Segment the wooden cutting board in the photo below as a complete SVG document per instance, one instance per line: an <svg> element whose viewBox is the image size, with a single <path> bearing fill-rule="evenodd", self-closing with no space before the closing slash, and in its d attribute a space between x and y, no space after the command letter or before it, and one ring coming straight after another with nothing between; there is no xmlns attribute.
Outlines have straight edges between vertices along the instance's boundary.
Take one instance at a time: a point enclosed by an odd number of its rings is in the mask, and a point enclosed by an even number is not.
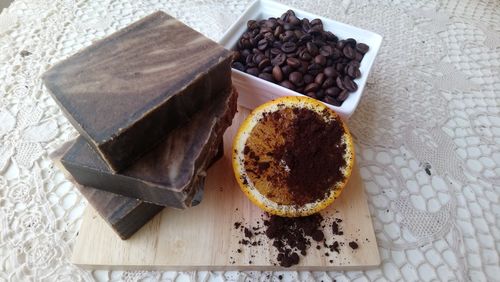
<svg viewBox="0 0 500 282"><path fill-rule="evenodd" d="M234 178L230 160L232 139L242 121L248 114L248 110L240 107L232 125L224 135L225 156L208 171L206 182L204 199L200 205L186 210L165 209L128 240L124 241L120 239L90 205L85 212L80 231L75 243L72 258L73 263L83 267L95 269L129 269L194 270L278 270L283 268L273 265L276 261L276 253L272 244L265 235L259 235L260 246L248 246L238 243L244 236L242 230L234 228L234 222L241 222L246 226L255 226L258 221L262 224L262 211L251 203L240 190ZM314 247L318 244L313 243L306 256L301 258L301 263L288 270L334 270L363 269L379 265L380 261L376 240L361 178L356 166L349 182L339 198L322 214L328 221L337 218L342 219L343 236L334 236L328 226L325 229L326 242L330 244L335 240L342 244L340 253L331 253L327 257L323 246L319 251ZM354 250L347 245L352 241L356 241L360 247Z"/></svg>

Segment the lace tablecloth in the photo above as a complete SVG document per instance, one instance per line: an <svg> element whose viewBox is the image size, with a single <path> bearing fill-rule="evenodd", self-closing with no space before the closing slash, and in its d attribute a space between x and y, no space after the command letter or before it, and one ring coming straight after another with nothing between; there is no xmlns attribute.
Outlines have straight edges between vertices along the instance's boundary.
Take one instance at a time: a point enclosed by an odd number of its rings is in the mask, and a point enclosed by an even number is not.
<svg viewBox="0 0 500 282"><path fill-rule="evenodd" d="M382 265L375 270L347 272L140 272L83 271L69 262L73 242L78 231L86 201L48 158L49 153L77 134L41 84L40 76L50 66L96 40L156 10L166 11L216 41L245 8L249 1L178 1L142 0L128 1L110 0L96 1L74 0L16 0L0 17L0 281L38 280L55 281L103 280L194 281L267 281L284 274L285 279L307 281L317 280L330 281L402 280L415 281L446 280L500 281L499 253L500 237L500 1L493 0L364 1L360 0L318 1L314 3L287 1L290 5L376 32L384 36L383 44L359 108L349 121L357 146L357 158L366 189L382 259Z"/></svg>

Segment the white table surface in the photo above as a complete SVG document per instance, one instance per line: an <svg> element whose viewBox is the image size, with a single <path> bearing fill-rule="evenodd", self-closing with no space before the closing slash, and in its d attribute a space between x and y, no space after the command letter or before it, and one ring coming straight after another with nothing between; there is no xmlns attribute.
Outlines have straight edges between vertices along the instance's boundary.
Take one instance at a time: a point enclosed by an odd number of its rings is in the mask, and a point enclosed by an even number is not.
<svg viewBox="0 0 500 282"><path fill-rule="evenodd" d="M500 241L500 1L443 1L369 1L353 0L331 1L285 1L290 5L379 33L385 38L360 106L348 122L357 144L357 158L366 187L382 260L380 269L351 272L167 272L83 271L69 262L72 247L87 202L53 165L48 154L77 134L41 84L40 75L52 65L102 37L156 10L166 11L216 41L245 8L247 1L182 1L140 0L136 1L18 0L0 14L0 281L42 280L47 281L138 281L277 281L280 274L288 281L373 281L434 281L500 281L499 253Z"/></svg>

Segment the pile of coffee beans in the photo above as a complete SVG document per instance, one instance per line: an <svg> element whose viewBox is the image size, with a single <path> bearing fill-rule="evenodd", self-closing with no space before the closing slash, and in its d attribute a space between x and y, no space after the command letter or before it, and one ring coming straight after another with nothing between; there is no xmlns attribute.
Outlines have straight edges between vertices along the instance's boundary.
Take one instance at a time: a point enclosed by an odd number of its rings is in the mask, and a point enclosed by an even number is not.
<svg viewBox="0 0 500 282"><path fill-rule="evenodd" d="M359 43L354 39L339 40L332 32L324 30L322 21L318 19L310 20L306 18L299 19L291 9L278 18L271 18L259 21L251 20L247 22L247 30L237 42L235 59L231 67L252 75L333 105L340 106L347 98L350 92L354 92L359 88L354 80L360 77L361 73L359 69L361 61L370 47L363 43Z"/></svg>

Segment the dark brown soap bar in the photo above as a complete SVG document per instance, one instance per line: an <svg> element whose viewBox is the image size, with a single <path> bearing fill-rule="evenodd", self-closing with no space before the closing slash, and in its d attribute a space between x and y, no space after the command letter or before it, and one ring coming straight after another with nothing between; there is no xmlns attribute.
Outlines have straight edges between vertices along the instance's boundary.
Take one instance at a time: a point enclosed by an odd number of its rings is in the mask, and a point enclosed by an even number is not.
<svg viewBox="0 0 500 282"><path fill-rule="evenodd" d="M109 192L89 187L77 185L77 189L82 193L89 203L124 241L129 238L165 207L147 203L141 200L127 197ZM52 153L51 156L57 166L60 166L60 159L74 142L65 144L60 148ZM223 142L221 142L215 156L208 166L212 165L223 156L224 152ZM198 182L194 183L196 189L203 191L204 178L200 178ZM193 206L201 201L202 192L193 198ZM63 172L67 172L62 168ZM72 178L70 175L66 177Z"/></svg>
<svg viewBox="0 0 500 282"><path fill-rule="evenodd" d="M145 202L141 200L132 198L93 188L84 186L77 186L79 190L100 215L124 241L129 238L165 207ZM223 156L223 143L221 142L217 151L217 155L211 160L210 166ZM204 179L202 176L198 181L192 184L196 190L203 191ZM202 192L193 198L193 206L201 201Z"/></svg>
<svg viewBox="0 0 500 282"><path fill-rule="evenodd" d="M162 12L157 12L95 43L53 67L43 75L43 79L52 96L78 131L99 154L112 171L119 171L131 165L157 145L176 127L185 122L209 102L213 100L231 85L231 53L221 46L172 17Z"/></svg>
<svg viewBox="0 0 500 282"><path fill-rule="evenodd" d="M61 161L64 166L80 184L126 196L135 198L159 205L180 208L191 207L193 198L199 192L191 186L199 177L204 177L209 161L214 155L218 145L222 140L222 136L226 129L230 126L236 110L237 92L233 88L229 88L197 114L184 126L177 128L169 134L166 140L130 167L119 173L113 173L95 151L80 137L64 156Z"/></svg>

